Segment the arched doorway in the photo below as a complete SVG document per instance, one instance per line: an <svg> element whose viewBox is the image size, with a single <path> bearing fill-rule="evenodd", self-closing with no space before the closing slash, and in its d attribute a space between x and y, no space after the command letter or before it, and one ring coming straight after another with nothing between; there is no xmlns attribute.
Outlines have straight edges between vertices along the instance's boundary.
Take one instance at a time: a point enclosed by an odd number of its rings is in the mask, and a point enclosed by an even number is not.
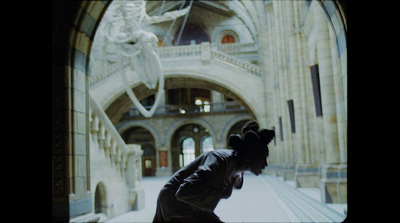
<svg viewBox="0 0 400 223"><path fill-rule="evenodd" d="M141 149L143 150L142 161L142 176L155 176L157 164L156 166L156 157L155 140L153 136L150 131L142 127L132 127L121 133L122 137L126 144L137 144L141 145Z"/></svg>
<svg viewBox="0 0 400 223"><path fill-rule="evenodd" d="M190 137L189 137L182 140L181 151L179 158L180 163L180 167L183 167L194 161L195 157L195 141Z"/></svg>
<svg viewBox="0 0 400 223"><path fill-rule="evenodd" d="M197 157L204 151L201 146L203 139L207 137L211 137L207 129L202 126L198 124L185 124L178 128L174 133L171 139L171 148L172 168L173 172L186 165L193 161Z"/></svg>
<svg viewBox="0 0 400 223"><path fill-rule="evenodd" d="M107 216L107 207L106 192L104 184L101 182L99 182L96 187L95 191L94 204L95 214L102 213L106 214Z"/></svg>
<svg viewBox="0 0 400 223"><path fill-rule="evenodd" d="M156 166L156 150L153 144L149 143L146 143L142 145L143 154L142 157L142 176L155 176Z"/></svg>

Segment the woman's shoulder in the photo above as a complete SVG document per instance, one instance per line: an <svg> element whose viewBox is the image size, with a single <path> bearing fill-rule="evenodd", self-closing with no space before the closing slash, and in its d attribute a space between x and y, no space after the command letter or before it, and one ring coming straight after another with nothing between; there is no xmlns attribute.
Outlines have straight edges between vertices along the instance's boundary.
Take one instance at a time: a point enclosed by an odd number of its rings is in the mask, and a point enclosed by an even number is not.
<svg viewBox="0 0 400 223"><path fill-rule="evenodd" d="M235 155L235 151L231 149L217 149L215 150L210 151L205 154L204 155L208 158L213 158L222 161L226 161Z"/></svg>

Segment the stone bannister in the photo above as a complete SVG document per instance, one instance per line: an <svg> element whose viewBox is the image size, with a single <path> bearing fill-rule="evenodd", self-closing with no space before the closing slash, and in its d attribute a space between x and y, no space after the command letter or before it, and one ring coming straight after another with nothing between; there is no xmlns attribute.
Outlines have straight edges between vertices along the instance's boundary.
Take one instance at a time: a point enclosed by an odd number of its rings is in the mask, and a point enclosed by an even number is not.
<svg viewBox="0 0 400 223"><path fill-rule="evenodd" d="M211 56L214 61L217 61L234 68L237 69L247 72L258 77L261 77L261 71L260 67L251 63L242 60L224 53L212 50L211 52Z"/></svg>
<svg viewBox="0 0 400 223"><path fill-rule="evenodd" d="M162 65L167 65L176 62L189 62L195 60L200 60L206 64L213 61L223 66L228 67L249 73L250 74L259 77L261 76L261 70L259 66L251 63L238 57L241 54L248 52L257 53L258 46L253 43L218 44L211 44L208 42L203 42L203 43L196 45L172 46L155 48L155 52L159 55ZM116 72L119 68L116 62L105 69L100 73L93 74L93 75L90 79L90 86L93 87L103 81L105 81L114 75L119 74ZM122 62L122 66L129 66L129 60L125 58ZM188 63L189 67L190 63Z"/></svg>
<svg viewBox="0 0 400 223"><path fill-rule="evenodd" d="M207 42L204 42L199 45L194 45L176 46L156 48L155 50L157 54L158 54L162 64L168 63L172 61L177 61L181 62L187 60L199 59L205 62L211 61L215 61L232 68L241 70L249 73L258 77L262 76L260 67L256 65L223 52L218 51L220 50L227 51L239 51L239 49L243 49L251 46L243 45L242 48L238 44L226 47L222 45L212 46L217 50L213 50L211 44Z"/></svg>
<svg viewBox="0 0 400 223"><path fill-rule="evenodd" d="M106 157L112 164L121 175L124 176L127 163L127 158L129 151L127 146L104 111L100 106L95 100L93 96L90 93L90 124L91 134L93 141L97 141L99 148L104 150L104 153Z"/></svg>
<svg viewBox="0 0 400 223"><path fill-rule="evenodd" d="M108 167L112 169L122 178L126 185L123 186L127 188L129 200L129 204L126 204L128 210L136 210L144 208L144 190L141 185L142 175L142 165L141 156L143 152L140 145L132 144L126 145L118 132L104 111L94 98L91 93L89 93L90 101L90 114L89 118L90 134L94 143L89 146L98 148L95 148L106 157L103 162L108 162L112 165L107 165L107 163L101 164L103 168ZM91 168L99 168L95 166Z"/></svg>

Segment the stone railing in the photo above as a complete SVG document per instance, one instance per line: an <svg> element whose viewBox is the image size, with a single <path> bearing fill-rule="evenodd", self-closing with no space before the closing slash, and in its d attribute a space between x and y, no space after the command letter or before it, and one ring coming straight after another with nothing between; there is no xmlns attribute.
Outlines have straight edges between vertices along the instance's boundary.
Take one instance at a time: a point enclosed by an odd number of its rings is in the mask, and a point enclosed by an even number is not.
<svg viewBox="0 0 400 223"><path fill-rule="evenodd" d="M240 53L257 52L258 50L258 45L255 43L230 43L226 44L212 43L211 45L211 49L215 51L217 51L225 53Z"/></svg>
<svg viewBox="0 0 400 223"><path fill-rule="evenodd" d="M203 42L202 44L198 45L194 45L176 46L156 48L156 52L159 56L161 61L163 64L167 63L172 60L176 61L177 58L181 58L177 61L181 62L184 60L196 59L200 59L203 61L207 61L211 60L219 62L230 67L244 71L259 77L261 74L261 69L256 65L246 61L237 58L237 57L228 55L228 54L218 51L217 50L226 50L230 49L232 50L235 48L244 50L247 47L255 47L255 45L247 44L241 44L243 45L235 44L225 44L213 45L216 50L212 50L211 44L207 42Z"/></svg>
<svg viewBox="0 0 400 223"><path fill-rule="evenodd" d="M158 54L162 64L165 65L175 62L182 62L192 60L201 60L207 62L212 60L220 63L221 65L236 69L238 69L259 77L261 73L259 66L237 57L246 52L257 52L258 48L257 44L251 43L219 44L211 44L207 42L203 42L203 43L196 45L172 46L155 48L155 52ZM106 68L99 73L93 74L90 78L90 86L93 87L99 83L104 81L117 74L118 67L117 63L115 63ZM129 65L129 59L125 59L121 62L124 67Z"/></svg>
<svg viewBox="0 0 400 223"><path fill-rule="evenodd" d="M107 161L111 162L111 166L125 179L127 187L129 191L129 204L130 210L136 210L144 208L144 190L141 185L142 175L142 165L141 157L143 153L140 145L134 144L126 145L118 132L104 111L96 101L90 92L90 117L89 122L92 140L95 144L90 146L97 146L100 151L104 154ZM104 167L109 165L103 165Z"/></svg>
<svg viewBox="0 0 400 223"><path fill-rule="evenodd" d="M235 101L231 102L212 103L200 105L194 105L196 104L188 105L171 105L167 104L158 107L154 115L157 116L167 115L186 114L192 114L196 113L211 114L218 112L237 112L246 111L245 107L239 103ZM135 117L141 116L141 114L136 107L132 107L123 115L122 119L126 118ZM149 109L152 107L150 106L144 108Z"/></svg>
<svg viewBox="0 0 400 223"><path fill-rule="evenodd" d="M185 58L189 57L190 58L195 57L196 59L200 57L202 52L201 45L187 45L183 46L176 46L164 47L156 48L155 51L159 56L160 60L163 61L173 60L176 58Z"/></svg>
<svg viewBox="0 0 400 223"><path fill-rule="evenodd" d="M211 57L216 61L222 62L225 65L239 69L249 73L258 77L261 77L261 71L260 67L251 63L238 59L235 57L216 51L211 51Z"/></svg>
<svg viewBox="0 0 400 223"><path fill-rule="evenodd" d="M129 151L125 143L121 137L104 111L96 101L90 93L90 117L89 121L90 123L91 135L94 142L98 141L98 147L103 150L106 157L112 164L121 175L124 176L127 163L127 158Z"/></svg>

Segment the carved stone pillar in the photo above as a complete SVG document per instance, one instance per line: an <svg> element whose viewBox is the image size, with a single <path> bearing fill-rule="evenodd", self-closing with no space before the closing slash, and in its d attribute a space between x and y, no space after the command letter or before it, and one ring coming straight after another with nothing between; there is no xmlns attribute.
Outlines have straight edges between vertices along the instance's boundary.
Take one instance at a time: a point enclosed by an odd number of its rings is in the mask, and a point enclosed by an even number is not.
<svg viewBox="0 0 400 223"><path fill-rule="evenodd" d="M143 150L141 150L141 146L136 144L127 144L128 151L126 174L126 178L127 184L129 188L129 205L131 208L131 210L139 210L144 208L145 204L144 189L141 184L142 178L142 158Z"/></svg>
<svg viewBox="0 0 400 223"><path fill-rule="evenodd" d="M209 64L211 59L211 47L209 42L202 42L201 45L201 60L203 64Z"/></svg>
<svg viewBox="0 0 400 223"><path fill-rule="evenodd" d="M172 163L171 154L167 147L165 146L159 146L161 147L157 148L157 159L156 176L171 176L172 174Z"/></svg>
<svg viewBox="0 0 400 223"><path fill-rule="evenodd" d="M329 25L327 17L322 8L315 4L314 11L314 19L316 28L317 52L320 77L320 82L323 123L323 131L325 155L325 161L321 168L321 179L319 183L321 191L321 196L322 202L329 203L347 203L347 165L339 165L340 161L339 143L338 136L338 121L336 99L337 96L335 92L334 70L333 68L331 48L332 47L329 32Z"/></svg>

